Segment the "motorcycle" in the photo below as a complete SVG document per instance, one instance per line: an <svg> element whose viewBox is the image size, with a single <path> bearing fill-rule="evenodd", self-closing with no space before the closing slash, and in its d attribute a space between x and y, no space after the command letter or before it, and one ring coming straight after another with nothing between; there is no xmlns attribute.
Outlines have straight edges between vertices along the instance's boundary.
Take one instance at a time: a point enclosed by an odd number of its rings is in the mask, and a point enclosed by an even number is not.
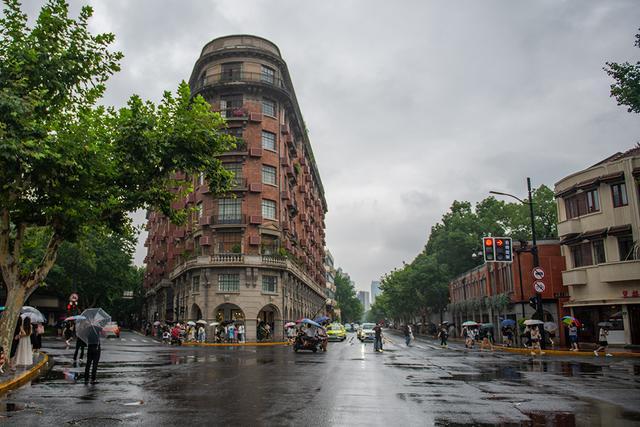
<svg viewBox="0 0 640 427"><path fill-rule="evenodd" d="M296 335L293 345L294 352L298 352L300 350L309 350L315 353L322 348L322 341L319 339L310 337L303 333Z"/></svg>

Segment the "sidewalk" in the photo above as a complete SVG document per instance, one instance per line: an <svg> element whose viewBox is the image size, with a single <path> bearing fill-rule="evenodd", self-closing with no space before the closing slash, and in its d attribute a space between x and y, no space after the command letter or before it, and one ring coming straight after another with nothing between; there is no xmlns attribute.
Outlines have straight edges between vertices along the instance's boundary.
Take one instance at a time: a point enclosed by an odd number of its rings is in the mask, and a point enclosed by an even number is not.
<svg viewBox="0 0 640 427"><path fill-rule="evenodd" d="M576 352L567 350L555 349L544 350L546 356L570 356L595 357L593 350L585 350ZM520 354L531 356L531 350L523 347L507 347L494 344L494 350L499 351ZM617 350L610 347L607 353L612 355L612 357L623 358L640 358L640 353L631 351L614 351ZM415 335L416 338L434 345L439 344L439 340L435 340L429 336L421 335ZM464 340L461 338L449 338L448 341L463 344ZM391 332L401 336L402 332L395 330L390 330ZM600 352L598 357L605 357L604 353ZM535 355L538 355L537 350ZM476 346L479 344L477 341Z"/></svg>
<svg viewBox="0 0 640 427"><path fill-rule="evenodd" d="M8 366L5 366L5 373L0 375L0 394L4 394L7 392L19 387L45 373L49 368L51 359L47 354L40 351L34 361L34 365L26 368L18 369L14 372L11 371Z"/></svg>

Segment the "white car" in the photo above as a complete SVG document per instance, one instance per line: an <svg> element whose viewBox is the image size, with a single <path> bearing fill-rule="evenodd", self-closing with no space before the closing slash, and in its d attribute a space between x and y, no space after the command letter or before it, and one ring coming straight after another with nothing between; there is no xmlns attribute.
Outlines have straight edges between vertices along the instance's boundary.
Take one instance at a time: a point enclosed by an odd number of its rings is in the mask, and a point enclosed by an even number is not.
<svg viewBox="0 0 640 427"><path fill-rule="evenodd" d="M375 327L375 323L364 323L362 325L358 331L358 339L364 342L365 341L374 341L375 339L375 331L372 329Z"/></svg>

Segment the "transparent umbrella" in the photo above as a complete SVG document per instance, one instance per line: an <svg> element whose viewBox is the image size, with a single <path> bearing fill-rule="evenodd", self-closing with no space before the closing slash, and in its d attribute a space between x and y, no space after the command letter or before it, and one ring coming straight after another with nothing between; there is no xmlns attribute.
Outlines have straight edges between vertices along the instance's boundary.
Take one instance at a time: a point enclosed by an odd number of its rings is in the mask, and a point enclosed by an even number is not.
<svg viewBox="0 0 640 427"><path fill-rule="evenodd" d="M29 306L23 306L21 310L21 318L29 317L32 323L46 323L46 320L44 316L40 311L33 307Z"/></svg>
<svg viewBox="0 0 640 427"><path fill-rule="evenodd" d="M76 322L76 336L89 345L94 344L99 344L102 330L111 320L111 316L102 309L100 308L91 308L83 311L81 315L86 319L81 319Z"/></svg>

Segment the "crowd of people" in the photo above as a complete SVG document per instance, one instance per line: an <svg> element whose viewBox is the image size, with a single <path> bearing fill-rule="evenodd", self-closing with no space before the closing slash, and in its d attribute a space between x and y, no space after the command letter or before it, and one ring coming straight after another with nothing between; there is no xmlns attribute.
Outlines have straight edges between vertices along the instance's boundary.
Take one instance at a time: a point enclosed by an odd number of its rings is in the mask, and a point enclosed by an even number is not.
<svg viewBox="0 0 640 427"><path fill-rule="evenodd" d="M145 325L145 334L154 336L161 340L166 344L180 345L185 342L190 343L203 343L207 342L220 343L243 343L246 339L244 322L238 322L226 321L219 324L216 322L210 325L204 323L188 322L184 323L178 322L166 322L163 324L149 324ZM265 337L271 336L267 325ZM208 335L208 330L212 334Z"/></svg>

